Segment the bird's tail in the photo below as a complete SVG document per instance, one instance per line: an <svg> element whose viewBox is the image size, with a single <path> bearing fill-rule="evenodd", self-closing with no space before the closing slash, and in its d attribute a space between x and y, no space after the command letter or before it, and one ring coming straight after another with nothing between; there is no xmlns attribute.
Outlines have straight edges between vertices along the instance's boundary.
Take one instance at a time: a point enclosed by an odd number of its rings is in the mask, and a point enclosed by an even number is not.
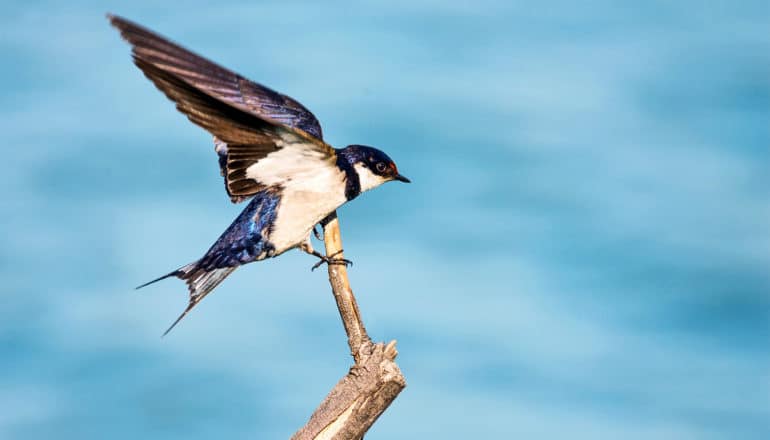
<svg viewBox="0 0 770 440"><path fill-rule="evenodd" d="M190 297L188 305L182 313L163 334L163 337L170 332L187 314L193 308L208 294L231 273L237 268L235 267L226 267L207 270L198 266L200 261L196 261L160 277L139 286L135 289L139 289L154 283L170 277L176 277L186 282L189 291Z"/></svg>

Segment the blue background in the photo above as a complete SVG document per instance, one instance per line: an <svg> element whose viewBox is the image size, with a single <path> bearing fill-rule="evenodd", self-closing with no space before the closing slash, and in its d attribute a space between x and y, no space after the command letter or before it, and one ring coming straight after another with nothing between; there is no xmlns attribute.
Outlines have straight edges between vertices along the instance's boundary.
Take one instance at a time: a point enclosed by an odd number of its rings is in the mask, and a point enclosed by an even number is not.
<svg viewBox="0 0 770 440"><path fill-rule="evenodd" d="M372 144L388 152L414 184L388 184L340 209L346 255L356 262L350 274L368 329L376 340L399 340L399 363L410 384L366 438L770 439L770 4L766 2L537 2L395 1L357 3L222 2L159 6L154 2L4 2L0 16L0 124L4 152L1 169L0 439L123 439L286 438L298 428L350 365L345 339L324 272L309 272L313 259L296 251L237 271L166 338L158 337L186 304L186 286L173 279L136 293L131 288L201 256L241 209L226 199L209 134L187 122L131 63L128 48L103 17L107 11L125 15L251 78L299 99L319 117L330 144Z"/></svg>

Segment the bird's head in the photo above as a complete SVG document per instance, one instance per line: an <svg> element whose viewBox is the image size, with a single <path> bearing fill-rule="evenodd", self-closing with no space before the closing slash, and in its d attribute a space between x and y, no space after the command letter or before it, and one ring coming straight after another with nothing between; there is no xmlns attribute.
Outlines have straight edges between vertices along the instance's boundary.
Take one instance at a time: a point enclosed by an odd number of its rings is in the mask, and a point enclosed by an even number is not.
<svg viewBox="0 0 770 440"><path fill-rule="evenodd" d="M363 192L376 187L388 181L396 180L407 183L411 183L409 179L399 173L396 165L388 155L381 151L372 147L360 145L350 145L340 151L341 154L354 169L358 175L360 182L360 191Z"/></svg>

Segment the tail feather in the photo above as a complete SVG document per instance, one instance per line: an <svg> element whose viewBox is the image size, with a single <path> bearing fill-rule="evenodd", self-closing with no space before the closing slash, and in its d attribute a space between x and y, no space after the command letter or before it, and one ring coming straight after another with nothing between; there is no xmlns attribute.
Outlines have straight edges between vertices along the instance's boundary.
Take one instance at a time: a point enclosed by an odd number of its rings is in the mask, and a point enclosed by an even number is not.
<svg viewBox="0 0 770 440"><path fill-rule="evenodd" d="M168 278L173 276L177 276L177 277L182 274L181 269L179 269L171 272L155 279L145 283L136 287L135 286L135 290L138 290L157 282Z"/></svg>
<svg viewBox="0 0 770 440"><path fill-rule="evenodd" d="M191 310L207 295L232 272L237 268L233 267L227 267L210 270L190 268L187 272L183 272L191 265L189 265L181 269L183 273L176 276L186 282L190 293L190 297L188 305L182 313L163 334L162 337L167 335L187 314Z"/></svg>
<svg viewBox="0 0 770 440"><path fill-rule="evenodd" d="M138 289L170 277L176 277L186 282L190 296L188 305L182 313L163 334L162 336L166 335L207 295L230 274L237 268L235 267L225 267L206 270L197 266L199 262L196 261L142 285L137 287Z"/></svg>

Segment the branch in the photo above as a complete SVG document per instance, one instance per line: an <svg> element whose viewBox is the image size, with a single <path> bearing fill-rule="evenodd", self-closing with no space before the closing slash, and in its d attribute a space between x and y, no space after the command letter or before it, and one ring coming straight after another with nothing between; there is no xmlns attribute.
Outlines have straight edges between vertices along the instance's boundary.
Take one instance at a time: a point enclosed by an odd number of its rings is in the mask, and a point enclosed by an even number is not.
<svg viewBox="0 0 770 440"><path fill-rule="evenodd" d="M354 296L350 287L345 266L330 264L328 267L329 279L348 339L348 344L355 363L347 374L341 379L315 411L306 425L294 434L292 440L329 439L361 439L376 420L387 408L406 385L405 379L394 360L397 355L395 340L387 344L372 342L367 334ZM342 258L342 246L338 218L333 212L324 226L324 238L326 254Z"/></svg>

